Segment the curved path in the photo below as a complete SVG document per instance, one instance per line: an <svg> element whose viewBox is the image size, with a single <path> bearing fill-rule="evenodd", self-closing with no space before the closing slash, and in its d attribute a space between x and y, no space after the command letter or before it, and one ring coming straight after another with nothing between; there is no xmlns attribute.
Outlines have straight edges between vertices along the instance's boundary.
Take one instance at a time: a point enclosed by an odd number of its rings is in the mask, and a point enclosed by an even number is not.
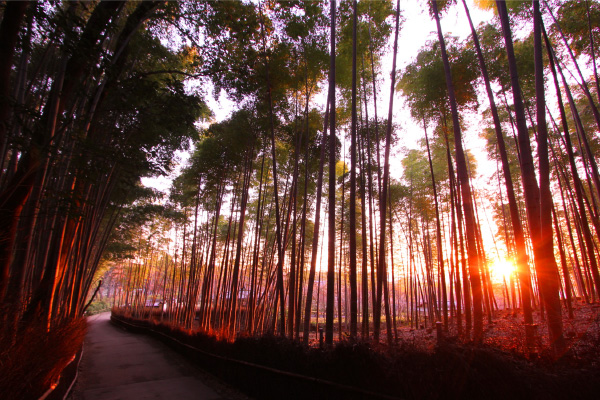
<svg viewBox="0 0 600 400"><path fill-rule="evenodd" d="M161 399L238 400L249 398L225 385L215 377L195 367L182 356L172 350L162 343L147 336L130 333L110 324L110 312L88 317L88 332L85 340L84 353L79 369L79 375L73 392L70 398L74 400Z"/></svg>

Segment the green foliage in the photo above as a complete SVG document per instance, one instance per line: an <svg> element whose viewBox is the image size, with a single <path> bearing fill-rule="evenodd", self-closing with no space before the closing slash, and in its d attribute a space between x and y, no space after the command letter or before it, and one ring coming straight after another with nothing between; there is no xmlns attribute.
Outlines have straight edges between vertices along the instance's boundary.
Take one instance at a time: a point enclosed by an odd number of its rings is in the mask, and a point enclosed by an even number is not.
<svg viewBox="0 0 600 400"><path fill-rule="evenodd" d="M514 143L514 139L510 137L503 130L503 135L506 149L513 182L517 187L520 182L520 168L516 146L510 144ZM499 152L497 148L497 144L498 142L495 130L490 127L486 127L481 132L479 136L486 140L486 150L488 155L488 159L493 160L500 160ZM499 168L501 172L501 167L499 167Z"/></svg>
<svg viewBox="0 0 600 400"><path fill-rule="evenodd" d="M173 168L173 153L177 150L186 148L190 139L197 137L197 130L194 125L197 120L208 117L210 113L206 105L198 95L185 93L183 75L159 73L152 72L176 67L182 63L179 56L170 52L155 39L146 34L137 35L132 45L146 50L149 54L142 60L131 60L133 71L127 78L120 80L119 84L107 99L101 115L103 127L114 136L114 143L111 147L109 155L113 160L117 160L125 167L125 171L143 176L166 174ZM91 142L90 147L97 143ZM101 152L107 152L102 147Z"/></svg>
<svg viewBox="0 0 600 400"><path fill-rule="evenodd" d="M302 87L307 78L311 82L310 86L314 90L327 65L326 20L321 2L278 1L263 3L247 3L236 1L226 2L205 2L200 4L186 3L183 7L192 15L199 19L194 25L198 32L190 28L185 28L183 34L196 46L197 64L202 65L202 73L213 81L216 95L223 89L233 98L240 102L250 97L264 100L266 92L267 62L271 93L275 106L284 101L289 90Z"/></svg>
<svg viewBox="0 0 600 400"><path fill-rule="evenodd" d="M208 42L200 47L203 51L202 63L207 74L211 77L217 94L223 89L240 101L245 94L255 93L260 86L257 73L247 73L260 67L261 62L260 57L260 16L254 4L237 1L228 1L224 2L206 2L200 5L186 4L186 6L194 9L203 20L201 24L193 24L195 29L200 28L199 39Z"/></svg>
<svg viewBox="0 0 600 400"><path fill-rule="evenodd" d="M168 231L171 224L185 222L185 217L181 212L176 210L171 205L162 205L138 199L131 204L123 206L119 216L114 226L106 246L103 256L103 261L111 261L120 260L133 257L134 252L144 247L146 243L144 236L148 234L148 229L153 225L159 224L155 231L158 229Z"/></svg>
<svg viewBox="0 0 600 400"><path fill-rule="evenodd" d="M403 170L403 179L406 183L407 187L403 189L400 193L407 192L413 208L416 212L433 217L433 203L430 196L432 195L431 186L431 177L427 157L424 152L417 150L409 150L402 162Z"/></svg>
<svg viewBox="0 0 600 400"><path fill-rule="evenodd" d="M202 137L195 145L195 149L190 159L190 163L182 174L182 178L188 185L188 194L196 193L198 189L198 182L202 182L205 187L211 190L226 182L231 182L237 179L245 158L251 156L258 140L254 117L250 111L243 109L235 112L227 121L212 124L202 132Z"/></svg>
<svg viewBox="0 0 600 400"><path fill-rule="evenodd" d="M139 178L145 176L165 175L171 171L177 161L173 154L178 150L187 148L190 139L197 138L198 134L195 124L197 120L209 116L210 112L199 95L187 93L184 87L184 75L161 71L185 69L181 56L166 48L146 30L134 36L131 46L138 52L145 51L146 55L137 59L128 59L127 75L114 84L114 88L110 90L97 113L95 129L81 143L79 157L74 161L79 167L79 179L86 179L92 183L108 179L114 179L110 211L123 207L107 245L105 259L118 259L129 256L137 246L135 237L137 230L152 218L159 215L165 218L182 219L180 215L167 206L159 206L152 203L163 195L139 185Z"/></svg>
<svg viewBox="0 0 600 400"><path fill-rule="evenodd" d="M592 150L593 154L599 154L600 146L600 139L598 136L599 129L593 114L592 108L587 97L585 96L580 86L572 86L571 90L574 97L575 105L578 111L580 119L587 136L588 141ZM580 148L580 141L576 129L576 125L571 112L567 111L567 117L571 135L571 139L574 146ZM596 93L596 88L592 81L588 81L588 86L597 108L599 107L597 101L598 97ZM564 106L568 109L568 105Z"/></svg>
<svg viewBox="0 0 600 400"><path fill-rule="evenodd" d="M508 92L511 86L507 55L504 45L504 41L500 27L493 24L484 24L479 27L477 31L488 70L491 81L500 85L502 92ZM523 95L524 101L528 102L535 98L535 81L533 47L533 34L531 33L523 39L513 38L513 44L521 88ZM543 61L547 64L547 58Z"/></svg>
<svg viewBox="0 0 600 400"><path fill-rule="evenodd" d="M390 201L392 214L397 221L402 218L404 213L408 212L410 209L410 204L409 204L412 200L410 189L410 187L392 178L389 188L388 194Z"/></svg>
<svg viewBox="0 0 600 400"><path fill-rule="evenodd" d="M111 307L110 303L104 300L96 300L98 301L93 301L89 306L86 311L87 315L93 315L98 314L104 312L110 311Z"/></svg>
<svg viewBox="0 0 600 400"><path fill-rule="evenodd" d="M392 26L394 11L392 1L374 1L358 2L357 9L358 24L357 29L357 69L361 70L364 64L364 71L357 72L357 77L363 77L368 80L372 80L371 71L371 52L372 54L376 73L381 69L381 59L387 49L387 43L392 32ZM346 108L350 107L350 101L352 78L352 53L353 31L354 27L352 2L340 2L338 9L338 28L336 48L336 85L341 91ZM371 89L370 83L366 85Z"/></svg>
<svg viewBox="0 0 600 400"><path fill-rule="evenodd" d="M408 102L413 117L417 120L437 120L442 114L449 114L450 109L440 48L438 41L430 41L420 50L415 61L408 65L398 80L397 89L402 91ZM477 96L474 84L478 76L478 71L475 52L463 44L459 44L455 38L447 37L445 39L449 55L457 103L459 107L468 108L474 108L477 104Z"/></svg>
<svg viewBox="0 0 600 400"><path fill-rule="evenodd" d="M342 160L338 160L335 166L335 169L336 179L341 180L342 177L347 175L349 171L348 165L343 161Z"/></svg>
<svg viewBox="0 0 600 400"><path fill-rule="evenodd" d="M524 0L519 0L515 1L506 1L507 11L508 9L509 16L516 17L521 19L525 19L531 16L532 14L531 2ZM474 2L477 7L481 9L487 10L492 9L497 16L496 0L475 0Z"/></svg>
<svg viewBox="0 0 600 400"><path fill-rule="evenodd" d="M594 44L595 56L598 57L598 45L600 42L600 4L596 1L584 1L568 0L561 4L555 14L563 34L566 36L570 46L577 57L584 55L591 57L591 50L590 33L588 25L588 10ZM554 23L550 29L557 35L558 27Z"/></svg>
<svg viewBox="0 0 600 400"><path fill-rule="evenodd" d="M432 3L432 1L436 1L437 5L438 11L440 15L447 11L449 8L455 4L457 0L428 0L428 4L429 14L433 19L434 13Z"/></svg>

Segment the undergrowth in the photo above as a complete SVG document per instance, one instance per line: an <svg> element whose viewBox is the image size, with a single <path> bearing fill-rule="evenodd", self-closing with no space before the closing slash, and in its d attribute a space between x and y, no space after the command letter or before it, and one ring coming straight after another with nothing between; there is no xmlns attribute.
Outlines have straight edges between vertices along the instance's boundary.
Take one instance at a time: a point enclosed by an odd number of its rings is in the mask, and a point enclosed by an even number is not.
<svg viewBox="0 0 600 400"><path fill-rule="evenodd" d="M86 333L86 323L84 318L78 318L58 323L49 331L40 318L20 327L16 335L8 330L5 323L0 329L0 399L37 399L56 383L61 372L81 347Z"/></svg>
<svg viewBox="0 0 600 400"><path fill-rule="evenodd" d="M111 305L110 302L102 300L97 300L99 301L95 301L90 304L86 311L86 315L93 315L112 310L111 309Z"/></svg>
<svg viewBox="0 0 600 400"><path fill-rule="evenodd" d="M207 352L280 370L326 380L372 392L408 399L534 399L593 398L600 388L600 372L587 362L581 363L567 355L559 361L551 363L542 356L536 362L519 354L487 345L449 341L428 351L407 341L400 341L396 346L390 347L364 342L341 341L331 349L308 348L296 341L274 336L239 337L234 341L221 339L203 332L187 330L164 322L145 320L135 320L122 314L130 322L148 327Z"/></svg>

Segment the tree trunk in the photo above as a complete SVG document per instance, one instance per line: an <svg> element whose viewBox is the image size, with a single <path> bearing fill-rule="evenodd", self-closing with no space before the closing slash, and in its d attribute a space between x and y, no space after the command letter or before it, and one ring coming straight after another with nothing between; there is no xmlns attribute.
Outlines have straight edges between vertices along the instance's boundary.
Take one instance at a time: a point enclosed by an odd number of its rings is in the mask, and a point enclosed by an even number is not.
<svg viewBox="0 0 600 400"><path fill-rule="evenodd" d="M327 282L327 289L325 339L327 346L333 346L334 293L335 265L335 190L336 182L335 172L336 162L335 158L336 138L336 112L335 73L336 67L335 63L336 35L336 0L330 0L330 12L331 16L330 37L330 44L331 48L330 59L329 85L330 107L330 125L329 148L329 190L328 213L328 259Z"/></svg>
<svg viewBox="0 0 600 400"><path fill-rule="evenodd" d="M387 207L387 202L389 179L389 160L391 147L393 103L395 87L396 69L396 61L398 42L400 14L400 0L398 0L396 6L395 33L391 77L390 96L386 136L386 142L384 158L384 171L380 197L379 201L380 219L379 256L377 282L377 303L374 312L375 325L374 330L375 342L379 341L381 314L381 290L382 286L385 292L385 306L387 337L388 344L392 345L392 338L391 319L389 303L389 296L387 288L386 254L385 247Z"/></svg>
<svg viewBox="0 0 600 400"><path fill-rule="evenodd" d="M521 283L523 314L525 324L529 324L533 323L531 304L531 294L529 289L531 280L524 234L519 212L510 170L504 139L496 105L490 83L489 76L476 31L473 25L467 5L465 0L462 1L468 18L477 53L478 58L487 93L494 124L499 153L503 171L514 237L517 256L517 271L518 277ZM533 337L528 337L528 343L532 343Z"/></svg>
<svg viewBox="0 0 600 400"><path fill-rule="evenodd" d="M307 292L306 296L303 338L304 345L308 345L308 341L309 337L312 306L312 301L316 269L317 255L318 251L321 207L322 188L323 174L325 158L325 151L327 143L327 131L329 107L328 101L324 118L323 136L321 146L319 168L316 187L316 195L315 218L313 233L313 237L311 253L311 262L309 274Z"/></svg>
<svg viewBox="0 0 600 400"><path fill-rule="evenodd" d="M553 253L552 236L551 205L552 199L549 186L549 168L547 150L547 138L545 118L545 102L543 92L543 73L541 61L541 47L539 17L539 3L534 2L534 31L536 62L536 102L538 106L538 155L540 163L540 173L541 189L537 184L532 154L525 117L512 42L511 32L505 3L501 1L496 1L501 22L507 50L511 79L520 151L521 171L523 186L534 255L537 277L543 303L548 313L550 333L553 345L557 351L563 346L562 329L562 322L560 318L560 304L558 296L557 268Z"/></svg>
<svg viewBox="0 0 600 400"><path fill-rule="evenodd" d="M356 97L357 87L356 77L357 63L356 49L357 43L357 1L353 0L353 42L352 46L353 50L352 57L352 115L351 138L351 145L350 150L351 156L350 179L349 230L349 251L350 263L349 267L350 293L350 335L351 339L356 339L357 335L358 306L357 297L357 274L356 221L356 179L357 123L357 101Z"/></svg>
<svg viewBox="0 0 600 400"><path fill-rule="evenodd" d="M275 209L276 219L276 227L277 249L278 258L277 271L277 295L279 296L280 316L280 328L279 326L280 335L285 336L285 301L283 275L283 257L284 251L282 242L281 223L279 203L277 170L276 151L275 137L274 114L272 100L271 86L269 70L269 60L266 54L267 48L263 18L261 9L261 32L263 44L263 49L266 59L266 66L265 70L267 87L267 101L269 109L270 138L271 142L272 171L274 184Z"/></svg>
<svg viewBox="0 0 600 400"><path fill-rule="evenodd" d="M477 229L473 207L471 189L468 178L468 173L465 154L462 145L462 138L458 113L448 55L447 54L436 1L432 1L433 10L436 21L439 41L441 49L447 87L452 116L456 156L458 183L461 189L466 231L468 261L473 299L474 339L479 342L482 338L483 330L482 296L481 278L479 270L480 266L480 261L476 243L476 233Z"/></svg>
<svg viewBox="0 0 600 400"><path fill-rule="evenodd" d="M539 264L544 268L536 270L538 282L547 314L551 341L555 351L559 354L564 350L565 346L563 335L562 317L559 293L559 275L554 253L552 217L553 202L550 187L550 171L548 149L548 135L545 114L545 98L544 75L542 52L541 28L543 24L539 7L539 1L533 0L534 16L534 44L535 66L536 104L538 158L540 182L540 222L539 251L542 256L543 264Z"/></svg>
<svg viewBox="0 0 600 400"><path fill-rule="evenodd" d="M448 331L448 317L447 298L445 274L442 244L442 233L439 209L438 200L437 188L434 173L431 154L427 132L426 122L423 118L426 145L433 190L436 220L436 241L439 271L441 278L441 283L442 297L441 295L444 330Z"/></svg>
<svg viewBox="0 0 600 400"><path fill-rule="evenodd" d="M230 294L230 301L231 301L228 318L228 325L231 333L235 333L235 325L237 309L239 272L240 266L240 260L244 234L246 210L250 186L250 180L253 168L254 149L252 147L246 156L246 160L244 168L244 178L242 186L242 195L241 199L239 224L235 258L234 263L231 289Z"/></svg>

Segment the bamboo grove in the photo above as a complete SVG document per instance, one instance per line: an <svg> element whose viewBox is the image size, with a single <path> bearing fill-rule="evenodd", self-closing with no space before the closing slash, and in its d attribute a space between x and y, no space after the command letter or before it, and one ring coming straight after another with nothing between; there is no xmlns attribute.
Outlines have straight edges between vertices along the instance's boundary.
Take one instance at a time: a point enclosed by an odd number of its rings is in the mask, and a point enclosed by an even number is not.
<svg viewBox="0 0 600 400"><path fill-rule="evenodd" d="M406 55L397 43L404 22L400 2L377 1L141 2L3 3L0 31L1 198L2 220L0 295L7 329L14 333L31 318L43 318L49 326L82 313L99 277L118 310L142 318L159 303L158 316L167 322L233 339L238 335L278 334L307 343L323 327L327 345L344 338L396 342L401 326L432 327L439 320L445 331L479 342L500 308L518 313L527 342L535 341L534 314L540 313L555 351L564 349L563 313L572 319L575 302L597 302L600 295L600 276L598 268L600 179L597 163L600 122L596 45L600 38L600 4L596 1L477 1L477 6L494 10L494 19L475 27L466 1L429 1L430 29L438 34L415 55ZM140 185L140 177L166 175L175 167L175 151L191 146L189 159L165 197ZM478 180L476 158L465 137L475 131L485 140L488 159L497 167L485 184ZM238 104L226 120L214 122L204 100L208 91L226 94ZM465 41L444 33L444 14L457 11L470 23L471 35ZM510 260L515 270L501 278L492 266L495 257ZM408 130L397 118L396 109L406 106L414 122ZM417 148L397 150L404 137L420 137ZM401 69L396 61L400 55L413 61ZM495 236L485 239L493 222Z"/></svg>

